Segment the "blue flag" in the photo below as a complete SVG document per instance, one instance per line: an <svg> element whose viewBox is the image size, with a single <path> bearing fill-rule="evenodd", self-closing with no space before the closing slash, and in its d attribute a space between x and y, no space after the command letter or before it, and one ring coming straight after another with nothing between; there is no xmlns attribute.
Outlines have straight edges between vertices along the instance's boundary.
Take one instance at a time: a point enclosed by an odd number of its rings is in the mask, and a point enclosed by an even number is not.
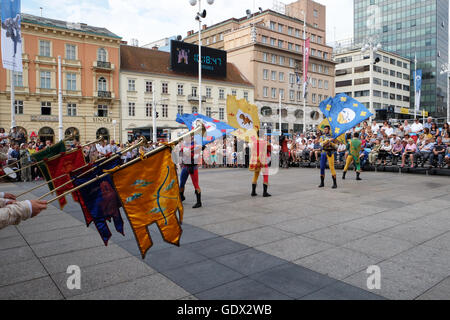
<svg viewBox="0 0 450 320"><path fill-rule="evenodd" d="M329 98L321 102L319 108L330 123L332 138L337 138L338 137L347 131L353 128L373 115L365 106L353 98L342 93L333 98Z"/></svg>
<svg viewBox="0 0 450 320"><path fill-rule="evenodd" d="M196 113L194 114L182 114L184 115L177 114L176 122L184 124L190 129L188 130L193 130L196 124L196 121L199 120L203 123L206 129L206 136L204 136L200 144L200 135L196 135L194 138L196 144L204 146L236 130L236 129L223 122L208 117L201 114Z"/></svg>
<svg viewBox="0 0 450 320"><path fill-rule="evenodd" d="M415 93L415 108L416 110L420 110L421 94L422 76L422 70L420 69L416 71L415 71L414 75Z"/></svg>
<svg viewBox="0 0 450 320"><path fill-rule="evenodd" d="M113 187L111 178L109 175L92 183L85 187L78 190L78 196L80 199L80 203L88 225L93 221L106 246L108 241L112 235L109 229L107 222L113 219L116 231L124 235L123 222L119 209L121 205L117 194ZM120 158L108 162L95 165L93 171L80 177L80 173L72 177L76 179L73 182L74 186L78 186L95 178L103 174L103 170L109 170L120 165Z"/></svg>
<svg viewBox="0 0 450 320"><path fill-rule="evenodd" d="M23 72L22 59L22 48L21 25L21 0L1 0L0 8L1 18L1 41L2 62L3 68L18 72Z"/></svg>

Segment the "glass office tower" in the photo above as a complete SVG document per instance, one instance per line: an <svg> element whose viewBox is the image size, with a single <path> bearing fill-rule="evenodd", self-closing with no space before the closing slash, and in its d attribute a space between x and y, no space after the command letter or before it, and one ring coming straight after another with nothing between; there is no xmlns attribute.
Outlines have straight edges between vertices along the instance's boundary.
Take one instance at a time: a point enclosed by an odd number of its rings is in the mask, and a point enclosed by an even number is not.
<svg viewBox="0 0 450 320"><path fill-rule="evenodd" d="M447 82L446 75L440 75L441 65L448 62L449 32L448 26L449 18L449 0L354 0L354 42L364 44L370 36L376 36L383 46L384 50L390 51L412 60L411 70L414 74L414 59L417 54L417 69L423 69L423 78L421 100L421 109L431 112L432 117L446 118L447 100ZM414 89L413 76L411 76L411 108L414 108Z"/></svg>

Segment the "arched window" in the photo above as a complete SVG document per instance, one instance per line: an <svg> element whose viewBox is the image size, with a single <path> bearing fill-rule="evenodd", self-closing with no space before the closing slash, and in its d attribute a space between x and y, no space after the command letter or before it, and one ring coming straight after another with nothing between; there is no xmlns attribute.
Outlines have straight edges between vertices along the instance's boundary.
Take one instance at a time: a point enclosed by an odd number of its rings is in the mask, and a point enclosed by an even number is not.
<svg viewBox="0 0 450 320"><path fill-rule="evenodd" d="M99 128L96 133L96 139L100 139L98 138L103 137L103 139L105 139L109 141L110 139L110 137L108 129L104 128Z"/></svg>
<svg viewBox="0 0 450 320"><path fill-rule="evenodd" d="M67 138L71 136L73 136L68 142L78 141L79 143L80 139L80 134L78 129L73 127L69 127L71 128L66 129L65 134L65 138Z"/></svg>
<svg viewBox="0 0 450 320"><path fill-rule="evenodd" d="M44 127L40 129L38 135L40 140L44 142L44 143L48 140L52 142L53 144L54 140L54 135L55 137L54 131L52 128L48 127Z"/></svg>
<svg viewBox="0 0 450 320"><path fill-rule="evenodd" d="M107 83L105 78L104 77L100 77L98 80L98 91L107 91Z"/></svg>
<svg viewBox="0 0 450 320"><path fill-rule="evenodd" d="M98 61L105 62L107 62L107 51L103 48L99 48L98 51Z"/></svg>
<svg viewBox="0 0 450 320"><path fill-rule="evenodd" d="M271 116L272 114L272 109L270 107L264 106L266 107L262 107L261 110L261 115L264 116Z"/></svg>
<svg viewBox="0 0 450 320"><path fill-rule="evenodd" d="M296 110L295 113L295 117L298 119L302 119L303 117L303 110Z"/></svg>
<svg viewBox="0 0 450 320"><path fill-rule="evenodd" d="M312 111L310 114L311 119L314 120L318 120L320 116L319 112L315 111Z"/></svg>
<svg viewBox="0 0 450 320"><path fill-rule="evenodd" d="M281 111L281 115L283 118L288 116L288 110L286 109L282 109ZM277 113L279 116L280 111L281 110L277 109Z"/></svg>

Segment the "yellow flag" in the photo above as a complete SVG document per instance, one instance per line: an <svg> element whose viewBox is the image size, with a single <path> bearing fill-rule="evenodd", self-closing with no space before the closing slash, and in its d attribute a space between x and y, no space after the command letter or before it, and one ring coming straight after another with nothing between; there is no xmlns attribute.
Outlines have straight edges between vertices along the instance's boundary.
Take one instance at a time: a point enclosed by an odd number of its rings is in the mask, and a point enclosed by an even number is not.
<svg viewBox="0 0 450 320"><path fill-rule="evenodd" d="M258 114L258 109L256 105L252 105L246 99L237 100L235 96L231 95L227 95L227 108L228 124L238 130L231 133L236 136L240 139L248 141L251 136L257 138L257 132L259 132L260 126L260 122Z"/></svg>
<svg viewBox="0 0 450 320"><path fill-rule="evenodd" d="M324 131L324 127L326 126L330 126L328 119L324 119L319 125L318 128L322 131ZM336 140L341 141L339 142L345 143L345 134L343 134L339 136Z"/></svg>
<svg viewBox="0 0 450 320"><path fill-rule="evenodd" d="M145 258L145 254L153 244L148 229L149 225L156 223L165 241L178 246L182 232L181 225L183 214L183 206L180 198L178 178L175 165L172 160L171 155L171 149L167 148L158 153L136 163L112 173L113 182L124 209L135 235L142 257ZM177 210L179 213L179 220L176 214Z"/></svg>

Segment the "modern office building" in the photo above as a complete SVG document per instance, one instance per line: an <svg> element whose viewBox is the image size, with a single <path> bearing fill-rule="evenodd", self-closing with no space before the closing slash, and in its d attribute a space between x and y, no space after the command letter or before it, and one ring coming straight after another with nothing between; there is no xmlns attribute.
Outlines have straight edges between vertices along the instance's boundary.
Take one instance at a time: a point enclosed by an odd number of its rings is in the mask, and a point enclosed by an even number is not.
<svg viewBox="0 0 450 320"><path fill-rule="evenodd" d="M311 0L300 0L287 5L282 5L275 10L261 10L239 19L232 18L211 26L204 25L201 32L203 45L213 48L226 50L228 61L234 63L239 69L255 86L255 102L259 109L262 125L272 129L279 129L279 97L281 96L282 132L298 132L303 130L303 99L302 86L297 83L297 75L302 79L303 71L303 60L304 42L303 37L304 23L306 19L306 37L310 38L311 54L309 60L308 74L310 82L306 104L306 122L307 128L312 128L323 120L318 107L321 101L334 94L334 63L332 59L332 48L326 45L326 7ZM198 32L189 31L184 41L192 43L198 43Z"/></svg>
<svg viewBox="0 0 450 320"><path fill-rule="evenodd" d="M442 118L446 117L447 99L447 80L446 75L441 75L440 70L442 65L448 62L449 30L449 0L354 0L354 35L356 43L364 44L370 36L377 36L385 51L394 52L413 61L417 54L417 69L423 69L423 78L421 98L421 108L431 112L432 116ZM412 92L410 106L414 107L414 85L411 81ZM414 63L410 71L414 73Z"/></svg>
<svg viewBox="0 0 450 320"><path fill-rule="evenodd" d="M351 45L345 48L341 46L335 52L336 71L335 86L336 94L343 93L353 97L370 109L370 102L372 98L373 109L376 113L376 119L383 120L394 118L401 119L405 118L409 119L413 113L413 110L409 108L410 104L410 61L398 55L381 50L374 54L374 58L380 61L374 65L372 73L370 70L370 57L369 53L361 54L361 47ZM374 91L372 97L370 95L370 90Z"/></svg>
<svg viewBox="0 0 450 320"><path fill-rule="evenodd" d="M58 139L58 56L61 56L62 64L63 128L66 137L72 134L81 142L94 141L99 135L112 139L114 129L120 118L119 87L119 51L121 38L106 29L78 23L73 23L26 14L22 14L22 49L23 73L14 74L15 88L15 107L17 128L24 130L28 137L36 135L41 139L54 141ZM11 124L11 79L9 70L0 68L0 126L8 132Z"/></svg>
<svg viewBox="0 0 450 320"><path fill-rule="evenodd" d="M254 87L240 72L234 64L228 63L226 67L226 76L216 75L203 75L202 84L204 91L201 95L198 89L197 63L194 61L193 54L186 56L187 67L191 69L191 72L182 72L175 70L171 64L171 54L178 55L177 51L173 53L151 49L122 45L120 52L121 57L120 88L122 96L122 125L123 130L121 134L122 141L127 141L137 134L145 136L152 140L152 109L155 105L157 114L157 139L166 139L168 135L176 136L176 134L187 130L186 126L175 121L178 114L199 112L199 99L202 99L202 114L223 121L227 121L226 105L227 95L234 95L239 99L247 99L250 103L254 103Z"/></svg>

